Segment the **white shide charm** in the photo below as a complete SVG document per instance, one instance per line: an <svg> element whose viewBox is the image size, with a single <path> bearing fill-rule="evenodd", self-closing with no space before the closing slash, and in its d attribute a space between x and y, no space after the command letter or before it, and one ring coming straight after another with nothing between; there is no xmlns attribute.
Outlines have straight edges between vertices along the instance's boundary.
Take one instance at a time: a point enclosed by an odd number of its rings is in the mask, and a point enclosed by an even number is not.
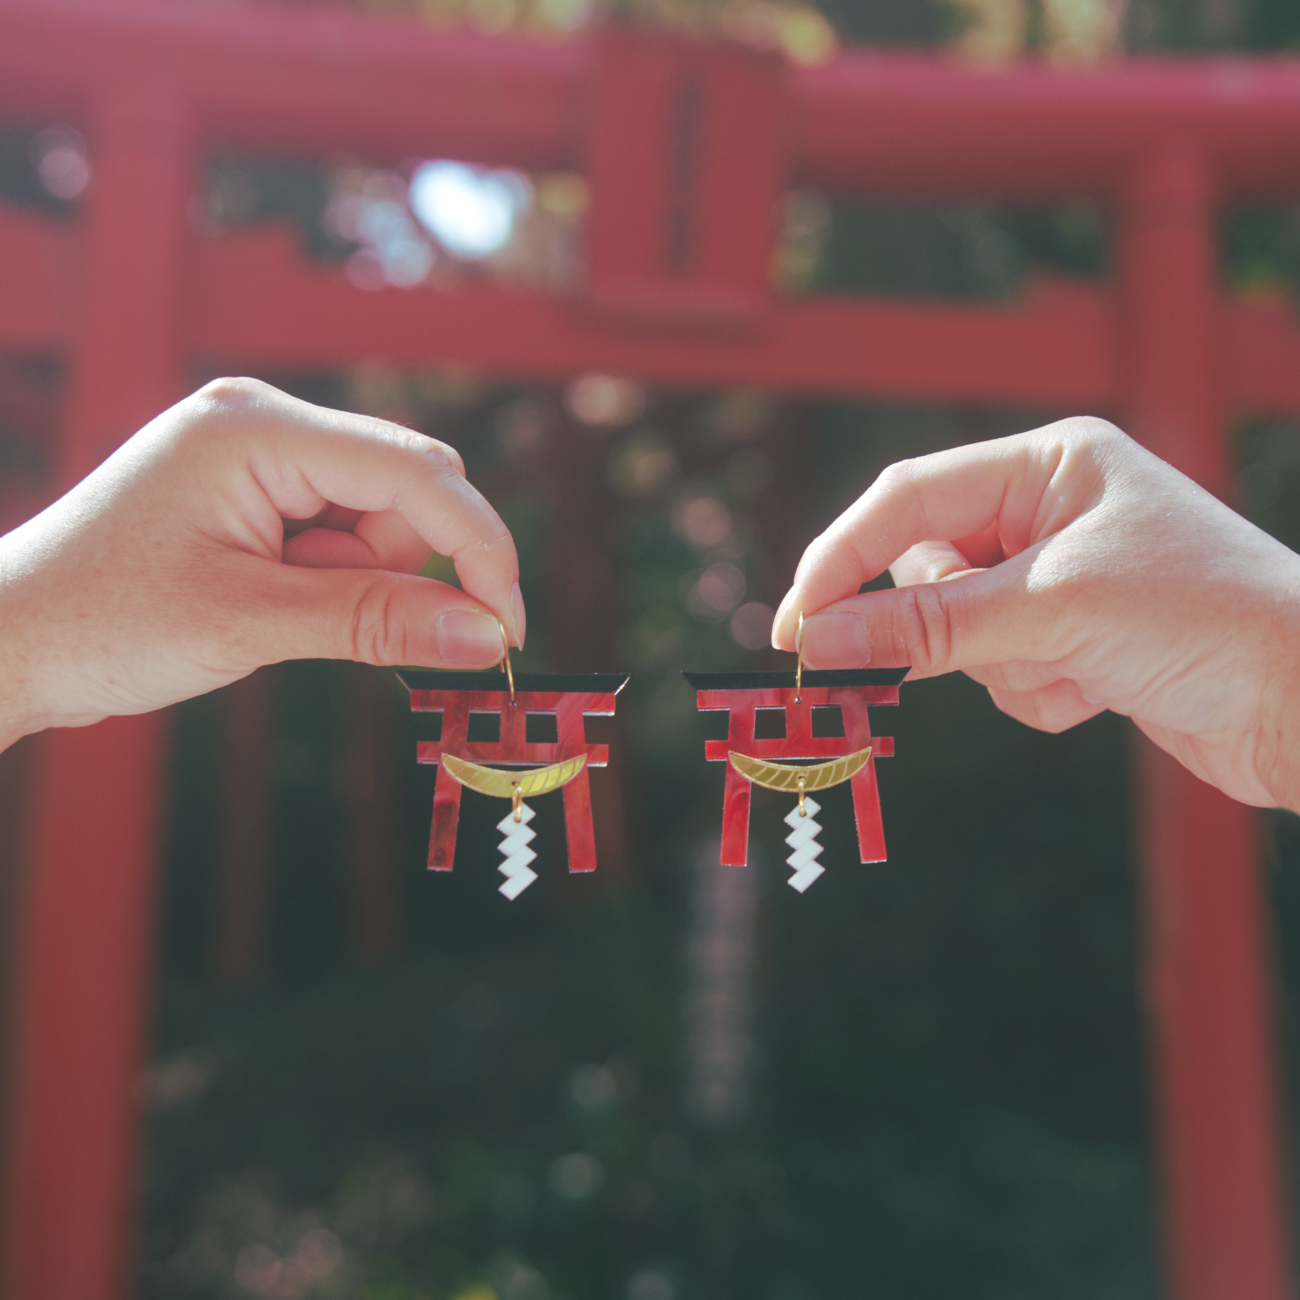
<svg viewBox="0 0 1300 1300"><path fill-rule="evenodd" d="M498 869L507 879L498 889L507 899L513 900L538 877L529 865L538 855L528 846L536 834L528 824L535 816L534 810L520 801L517 810L513 807L496 826L504 837L499 847L506 858Z"/></svg>
<svg viewBox="0 0 1300 1300"><path fill-rule="evenodd" d="M824 848L816 842L816 837L821 828L815 818L821 807L813 798L805 796L784 820L792 828L792 832L786 839L786 843L794 850L788 858L788 864L795 870L787 884L802 894L826 869L815 861Z"/></svg>

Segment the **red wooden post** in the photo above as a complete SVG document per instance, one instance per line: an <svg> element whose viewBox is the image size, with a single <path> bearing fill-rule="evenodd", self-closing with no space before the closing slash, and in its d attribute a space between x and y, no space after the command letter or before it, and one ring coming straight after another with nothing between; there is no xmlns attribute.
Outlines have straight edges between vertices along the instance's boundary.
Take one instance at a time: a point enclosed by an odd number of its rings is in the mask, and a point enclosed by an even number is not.
<svg viewBox="0 0 1300 1300"><path fill-rule="evenodd" d="M631 326L672 325L704 330L757 328L771 307L770 277L776 204L783 176L783 65L777 57L734 46L610 29L600 34L593 86L594 108L588 155L593 194L587 253L589 307L601 316Z"/></svg>
<svg viewBox="0 0 1300 1300"><path fill-rule="evenodd" d="M1289 1242L1284 1224L1282 1158L1267 976L1269 947L1252 813L1191 775L1171 758L1139 739L1135 803L1146 921L1146 991L1151 1022L1152 1068L1164 1193L1165 1247L1169 1292L1180 1300L1281 1300L1292 1293ZM1153 158L1131 176L1122 198L1119 235L1127 373L1127 422L1146 446L1222 496L1230 473L1220 372L1213 194L1208 170L1195 155L1174 151Z"/></svg>
<svg viewBox="0 0 1300 1300"><path fill-rule="evenodd" d="M3 1294L16 1300L112 1300L126 1295L135 1239L130 1227L137 1127L136 1120L160 823L160 759L166 732L161 717L154 715L109 721L89 729L54 731L45 736L35 804L14 1117L16 1148L10 1178ZM72 407L60 464L61 488L71 486L151 415L177 398L182 382L178 311L190 176L183 106L167 88L135 81L104 96L93 124L92 143L98 178L86 217L82 333L74 369Z"/></svg>

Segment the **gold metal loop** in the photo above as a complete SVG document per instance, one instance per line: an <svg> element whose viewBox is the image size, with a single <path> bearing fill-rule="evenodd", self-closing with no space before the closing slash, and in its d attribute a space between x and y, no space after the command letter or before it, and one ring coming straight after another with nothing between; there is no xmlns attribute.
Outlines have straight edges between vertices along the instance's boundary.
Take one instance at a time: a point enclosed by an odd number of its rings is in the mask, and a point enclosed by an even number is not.
<svg viewBox="0 0 1300 1300"><path fill-rule="evenodd" d="M798 807L799 815L802 819L807 816L805 804L805 788L807 777L801 773L796 779L798 795Z"/></svg>
<svg viewBox="0 0 1300 1300"><path fill-rule="evenodd" d="M801 610L798 617L798 624L796 634L796 649L797 657L795 695L795 703L801 702L801 690L803 663L802 652L802 645L804 621L804 616ZM801 816L802 814L802 797L801 799Z"/></svg>
<svg viewBox="0 0 1300 1300"><path fill-rule="evenodd" d="M507 636L502 622L498 619L498 626L501 637L503 649L503 655L501 666L507 677L511 704L513 706L517 704L513 673L511 663ZM516 820L520 819L516 814Z"/></svg>
<svg viewBox="0 0 1300 1300"><path fill-rule="evenodd" d="M512 797L513 819L517 824L522 821L522 814L523 794L518 782L512 782L513 790Z"/></svg>

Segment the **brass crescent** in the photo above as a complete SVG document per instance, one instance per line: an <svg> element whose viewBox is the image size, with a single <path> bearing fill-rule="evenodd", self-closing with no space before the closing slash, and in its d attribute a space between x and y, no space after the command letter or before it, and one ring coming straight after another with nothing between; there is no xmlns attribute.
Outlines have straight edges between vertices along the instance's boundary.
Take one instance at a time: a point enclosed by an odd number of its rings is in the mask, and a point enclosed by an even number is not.
<svg viewBox="0 0 1300 1300"><path fill-rule="evenodd" d="M554 791L572 780L585 768L587 758L585 754L540 768L517 770L491 768L444 753L440 760L451 776L463 785L476 791L490 796L511 799L517 791L522 798Z"/></svg>
<svg viewBox="0 0 1300 1300"><path fill-rule="evenodd" d="M774 790L798 792L801 784L805 793L830 787L850 779L863 769L871 758L872 748L868 747L852 754L823 763L808 766L776 763L733 752L728 753L728 761L740 774L756 784Z"/></svg>

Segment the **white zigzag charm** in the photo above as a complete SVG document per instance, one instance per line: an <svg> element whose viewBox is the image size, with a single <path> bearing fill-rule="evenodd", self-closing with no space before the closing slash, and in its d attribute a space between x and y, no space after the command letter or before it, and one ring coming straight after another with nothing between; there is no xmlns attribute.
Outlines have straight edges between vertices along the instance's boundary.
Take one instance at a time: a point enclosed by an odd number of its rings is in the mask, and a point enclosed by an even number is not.
<svg viewBox="0 0 1300 1300"><path fill-rule="evenodd" d="M800 809L796 806L784 820L792 829L792 833L785 840L794 850L788 858L788 864L796 870L787 883L802 894L826 869L815 861L824 848L816 842L816 837L821 828L815 817L821 806L812 798L807 795L803 801L807 816L800 817Z"/></svg>
<svg viewBox="0 0 1300 1300"><path fill-rule="evenodd" d="M528 824L536 814L526 803L520 803L520 819L516 820L513 807L496 827L504 837L499 847L506 858L498 869L507 879L498 889L508 899L513 900L538 877L528 864L538 856L528 845L536 836Z"/></svg>

